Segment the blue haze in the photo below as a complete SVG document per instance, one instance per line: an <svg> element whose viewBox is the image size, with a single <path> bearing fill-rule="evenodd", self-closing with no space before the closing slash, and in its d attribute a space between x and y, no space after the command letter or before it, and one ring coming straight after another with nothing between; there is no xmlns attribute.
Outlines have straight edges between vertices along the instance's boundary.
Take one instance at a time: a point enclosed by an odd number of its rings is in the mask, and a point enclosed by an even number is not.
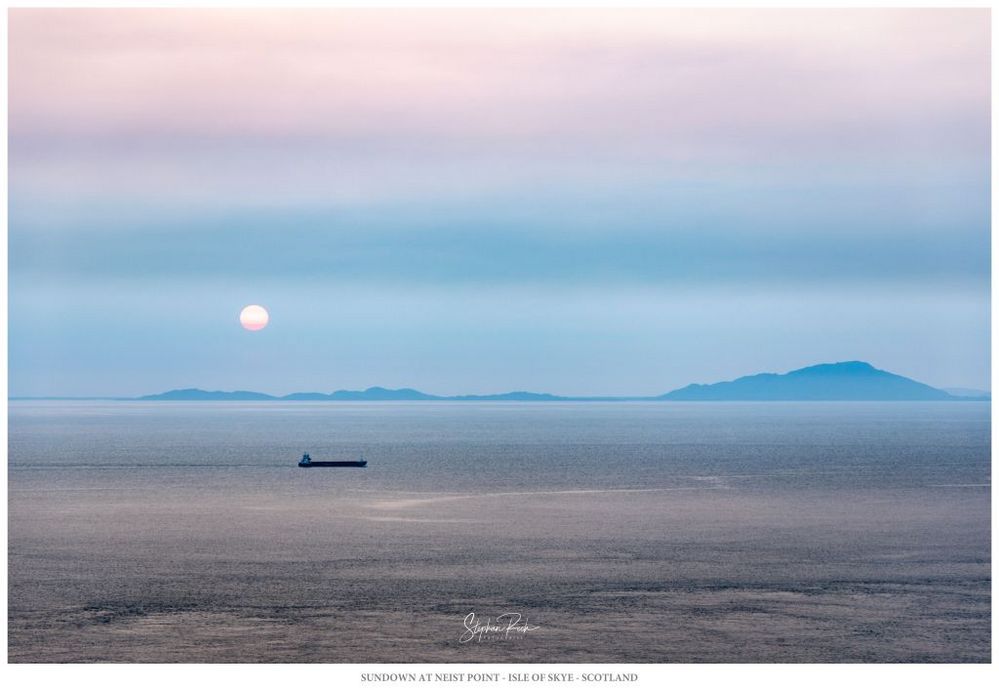
<svg viewBox="0 0 999 690"><path fill-rule="evenodd" d="M46 218L37 204L14 203L10 232L11 395L135 395L178 387L267 390L279 393L379 386L430 389L447 394L517 389L555 390L572 395L657 394L696 380L720 380L759 370L785 370L824 360L862 359L937 386L988 387L988 221L981 201L987 194L972 189L956 199L940 197L935 213L917 219L932 200L913 206L893 197L877 207L812 210L781 205L777 192L728 208L712 206L704 193L675 194L677 206L648 202L636 210L628 196L573 208L528 197L504 204L314 209L213 210L84 208L71 217ZM239 329L234 317L247 302L268 306L273 321L265 331L251 334Z"/></svg>

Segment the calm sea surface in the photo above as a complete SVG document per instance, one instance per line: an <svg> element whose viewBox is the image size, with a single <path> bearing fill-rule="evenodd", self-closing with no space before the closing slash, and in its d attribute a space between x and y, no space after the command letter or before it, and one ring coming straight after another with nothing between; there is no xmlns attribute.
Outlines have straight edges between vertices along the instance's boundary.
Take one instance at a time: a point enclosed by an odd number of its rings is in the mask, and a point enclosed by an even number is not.
<svg viewBox="0 0 999 690"><path fill-rule="evenodd" d="M181 403L13 401L9 413L9 657L11 661L224 662L811 662L988 662L990 641L990 432L988 403ZM532 627L466 637L469 613L480 623L513 613ZM316 460L367 458L367 469L299 469L295 463L305 450Z"/></svg>

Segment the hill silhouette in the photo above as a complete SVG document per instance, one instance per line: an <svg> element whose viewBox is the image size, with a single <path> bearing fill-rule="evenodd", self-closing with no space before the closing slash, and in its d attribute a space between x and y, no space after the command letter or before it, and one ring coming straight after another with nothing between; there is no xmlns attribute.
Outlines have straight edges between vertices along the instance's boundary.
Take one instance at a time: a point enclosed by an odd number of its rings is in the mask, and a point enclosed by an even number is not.
<svg viewBox="0 0 999 690"><path fill-rule="evenodd" d="M859 360L810 366L783 374L766 373L743 377L735 380L706 385L693 384L660 396L661 400L690 401L725 401L752 400L765 401L847 400L892 401L915 400L951 400L956 399L944 391L896 374L877 369L868 363Z"/></svg>
<svg viewBox="0 0 999 690"><path fill-rule="evenodd" d="M209 391L193 389L177 389L158 394L143 396L138 400L191 401L243 401L266 400L279 400L276 396L250 391Z"/></svg>
<svg viewBox="0 0 999 690"><path fill-rule="evenodd" d="M316 392L298 392L283 396L276 396L248 391L207 391L199 389L179 389L140 397L139 400L186 401L238 401L269 400L300 401L531 401L583 400L586 398L567 398L550 394L519 391L495 394L475 394L451 396L441 396L425 393L411 388L391 389L380 387L371 387L365 390L338 390L328 394Z"/></svg>
<svg viewBox="0 0 999 690"><path fill-rule="evenodd" d="M443 396L430 394L410 388L391 389L380 387L371 387L365 390L338 390L331 393L297 392L282 397L249 391L207 391L199 389L182 389L144 396L139 400L188 401L252 401L256 400L317 401L518 401L526 402L597 401L830 401L980 400L988 398L952 395L945 391L890 372L878 369L861 360L814 365L782 374L764 373L713 384L693 384L655 397L574 397L524 391L490 394L474 394Z"/></svg>

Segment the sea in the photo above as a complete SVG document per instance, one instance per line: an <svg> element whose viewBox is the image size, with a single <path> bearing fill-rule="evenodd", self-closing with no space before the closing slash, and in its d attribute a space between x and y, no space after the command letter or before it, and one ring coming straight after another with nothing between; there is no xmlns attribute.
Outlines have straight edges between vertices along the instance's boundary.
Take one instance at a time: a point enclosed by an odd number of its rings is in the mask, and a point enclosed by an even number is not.
<svg viewBox="0 0 999 690"><path fill-rule="evenodd" d="M409 402L404 403L11 401L9 405L8 519L9 573L8 657L11 662L266 662L373 663L420 662L711 663L732 662L990 662L990 405L986 402L631 403ZM367 459L367 468L298 468L303 451L316 460Z"/></svg>

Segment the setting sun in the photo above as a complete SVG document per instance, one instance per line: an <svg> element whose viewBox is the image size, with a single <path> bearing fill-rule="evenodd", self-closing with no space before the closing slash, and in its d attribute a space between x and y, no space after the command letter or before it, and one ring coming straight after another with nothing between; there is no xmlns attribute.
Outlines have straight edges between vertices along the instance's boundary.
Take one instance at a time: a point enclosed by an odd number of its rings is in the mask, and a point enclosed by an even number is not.
<svg viewBox="0 0 999 690"><path fill-rule="evenodd" d="M269 321L269 315L266 309L259 305L247 305L240 313L239 319L241 324L244 329L252 331L257 331L266 327Z"/></svg>

